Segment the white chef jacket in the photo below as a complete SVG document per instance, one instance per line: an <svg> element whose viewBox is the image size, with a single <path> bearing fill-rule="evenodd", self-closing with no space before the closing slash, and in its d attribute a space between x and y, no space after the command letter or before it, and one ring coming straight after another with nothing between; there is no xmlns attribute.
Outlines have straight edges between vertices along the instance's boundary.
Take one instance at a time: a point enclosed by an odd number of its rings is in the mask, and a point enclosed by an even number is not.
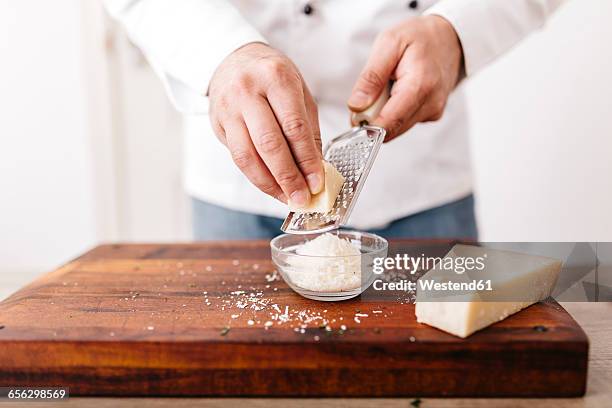
<svg viewBox="0 0 612 408"><path fill-rule="evenodd" d="M162 81L174 105L185 115L184 180L186 191L195 198L232 209L282 218L287 214L286 206L261 192L251 184L233 163L228 151L216 138L209 121L207 91L210 79L220 62L233 51L245 44L256 41L264 42L284 52L298 67L318 104L323 144L349 128L349 115L346 104L352 88L365 63L376 35L402 21L424 14L440 15L449 21L457 32L464 51L466 71L468 78L541 25L563 0L203 0L107 0L107 8L126 28L129 36L142 50ZM400 137L382 147L350 218L351 226L363 229L381 227L396 219L456 200L470 194L472 186L468 141L468 120L464 94L460 86L450 97L443 118L435 123L419 124Z"/></svg>

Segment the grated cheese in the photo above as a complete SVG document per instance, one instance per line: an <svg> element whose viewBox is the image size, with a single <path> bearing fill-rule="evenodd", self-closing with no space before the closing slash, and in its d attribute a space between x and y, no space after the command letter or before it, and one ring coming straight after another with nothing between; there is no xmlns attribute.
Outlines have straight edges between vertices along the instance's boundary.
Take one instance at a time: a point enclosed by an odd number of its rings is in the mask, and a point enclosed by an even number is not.
<svg viewBox="0 0 612 408"><path fill-rule="evenodd" d="M361 251L349 241L330 233L326 233L295 248L295 253L302 256L290 257L288 261L290 265L286 272L294 284L304 289L322 292L332 292L353 290L361 286Z"/></svg>

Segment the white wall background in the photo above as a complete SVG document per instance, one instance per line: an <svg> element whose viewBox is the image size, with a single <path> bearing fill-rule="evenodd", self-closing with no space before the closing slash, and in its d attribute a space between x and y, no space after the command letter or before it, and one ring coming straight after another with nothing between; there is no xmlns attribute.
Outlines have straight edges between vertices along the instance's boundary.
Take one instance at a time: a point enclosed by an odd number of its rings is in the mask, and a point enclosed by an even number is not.
<svg viewBox="0 0 612 408"><path fill-rule="evenodd" d="M612 2L607 0L572 0L555 15L544 30L533 36L481 74L468 85L473 123L473 154L479 204L478 212L483 241L612 241L612 105L609 100L612 93L612 24Z"/></svg>
<svg viewBox="0 0 612 408"><path fill-rule="evenodd" d="M74 0L12 0L0 4L0 299L41 272L47 271L101 241L117 240L162 241L190 239L188 203L180 187L180 118L171 109L154 75L113 24L109 25L97 3ZM545 30L535 35L468 83L473 123L472 144L478 200L478 215L483 240L612 240L612 108L608 98L612 93L612 24L612 2L605 0L573 0L552 19Z"/></svg>
<svg viewBox="0 0 612 408"><path fill-rule="evenodd" d="M168 241L189 239L189 211L180 181L180 118L171 108L158 82L136 49L130 45L121 31L106 19L99 2L72 0L44 1L40 0L0 1L0 299L41 273L61 264L103 241Z"/></svg>
<svg viewBox="0 0 612 408"><path fill-rule="evenodd" d="M95 243L97 239L95 218L92 154L87 134L87 103L82 65L80 13L77 0L64 0L53 2L27 0L0 2L0 282L10 286L23 275L42 270L71 257Z"/></svg>

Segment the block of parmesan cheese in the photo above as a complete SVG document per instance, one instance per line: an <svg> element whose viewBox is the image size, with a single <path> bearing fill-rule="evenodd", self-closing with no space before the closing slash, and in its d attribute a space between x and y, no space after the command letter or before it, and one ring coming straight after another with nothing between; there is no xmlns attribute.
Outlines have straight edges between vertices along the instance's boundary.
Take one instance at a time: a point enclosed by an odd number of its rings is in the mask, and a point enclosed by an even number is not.
<svg viewBox="0 0 612 408"><path fill-rule="evenodd" d="M561 261L545 257L467 245L456 245L437 265L417 280L416 316L418 321L460 337L464 338L529 306L550 296L554 288L562 265ZM470 268L465 268L469 261Z"/></svg>
<svg viewBox="0 0 612 408"><path fill-rule="evenodd" d="M298 207L289 200L289 210L297 213L326 213L332 210L337 197L344 183L344 178L333 165L323 160L324 171L325 175L324 189L319 193L311 196L310 202L304 207Z"/></svg>

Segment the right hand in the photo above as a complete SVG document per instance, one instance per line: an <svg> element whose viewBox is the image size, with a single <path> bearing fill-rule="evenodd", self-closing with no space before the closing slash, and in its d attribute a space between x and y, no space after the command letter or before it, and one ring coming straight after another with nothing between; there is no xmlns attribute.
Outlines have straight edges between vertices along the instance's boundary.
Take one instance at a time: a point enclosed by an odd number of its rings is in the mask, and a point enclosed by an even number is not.
<svg viewBox="0 0 612 408"><path fill-rule="evenodd" d="M211 123L218 138L230 151L234 162L253 184L262 191L286 203L288 198L296 206L303 206L309 203L311 195L323 190L324 176L322 161L320 132L316 104L297 68L284 54L262 43L250 43L233 52L219 65L212 78L209 89Z"/></svg>

